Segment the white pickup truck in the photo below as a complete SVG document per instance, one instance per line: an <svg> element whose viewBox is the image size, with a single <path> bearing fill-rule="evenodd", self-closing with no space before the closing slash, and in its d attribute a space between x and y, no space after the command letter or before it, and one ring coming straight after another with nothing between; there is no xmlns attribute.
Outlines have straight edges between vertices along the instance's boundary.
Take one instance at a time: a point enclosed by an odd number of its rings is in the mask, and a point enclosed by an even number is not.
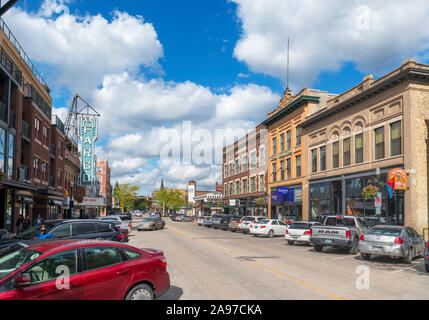
<svg viewBox="0 0 429 320"><path fill-rule="evenodd" d="M360 236L368 230L367 225L364 219L360 217L350 216L326 216L323 226L312 226L311 233L310 242L314 247L317 252L321 252L324 247L329 247L344 248L349 249L350 254L357 254Z"/></svg>

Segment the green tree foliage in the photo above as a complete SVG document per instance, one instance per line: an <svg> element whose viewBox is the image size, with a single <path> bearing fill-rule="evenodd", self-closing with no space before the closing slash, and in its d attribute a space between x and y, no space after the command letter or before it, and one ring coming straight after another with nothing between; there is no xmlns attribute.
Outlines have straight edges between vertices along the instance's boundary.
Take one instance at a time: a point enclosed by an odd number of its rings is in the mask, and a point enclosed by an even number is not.
<svg viewBox="0 0 429 320"><path fill-rule="evenodd" d="M179 209L187 204L185 199L184 199L182 194L177 190L169 190L164 188L155 193L154 198L155 200L160 201L160 204L165 206L166 209L178 210Z"/></svg>
<svg viewBox="0 0 429 320"><path fill-rule="evenodd" d="M137 198L137 193L139 189L139 187L128 184L116 184L114 190L114 197L116 202L120 207L122 211L125 208L133 208L136 200Z"/></svg>

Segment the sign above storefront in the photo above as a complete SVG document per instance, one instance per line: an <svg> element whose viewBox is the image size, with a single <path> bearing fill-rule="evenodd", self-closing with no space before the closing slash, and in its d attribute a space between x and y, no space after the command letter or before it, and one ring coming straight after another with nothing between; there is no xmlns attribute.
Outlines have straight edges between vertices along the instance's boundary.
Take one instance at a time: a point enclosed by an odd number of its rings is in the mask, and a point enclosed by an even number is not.
<svg viewBox="0 0 429 320"><path fill-rule="evenodd" d="M95 143L98 138L98 119L94 116L82 116L79 122L79 131L82 143L82 156L81 179L81 185L88 186L94 185L96 181L95 164Z"/></svg>
<svg viewBox="0 0 429 320"><path fill-rule="evenodd" d="M407 191L408 189L408 175L406 171L402 169L398 168L389 171L389 180L394 179L392 178L396 177L394 190L398 190Z"/></svg>
<svg viewBox="0 0 429 320"><path fill-rule="evenodd" d="M82 203L79 204L79 206L90 207L102 207L106 206L106 203L105 198L94 198L84 197Z"/></svg>
<svg viewBox="0 0 429 320"><path fill-rule="evenodd" d="M278 186L277 191L279 194L283 194L287 195L289 192L289 188L287 187L279 187Z"/></svg>

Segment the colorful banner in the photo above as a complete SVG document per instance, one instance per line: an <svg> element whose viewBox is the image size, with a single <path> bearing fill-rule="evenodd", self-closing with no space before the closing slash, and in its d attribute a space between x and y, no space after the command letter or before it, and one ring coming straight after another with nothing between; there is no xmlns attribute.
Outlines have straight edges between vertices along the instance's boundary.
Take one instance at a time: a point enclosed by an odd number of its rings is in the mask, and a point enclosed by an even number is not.
<svg viewBox="0 0 429 320"><path fill-rule="evenodd" d="M408 189L408 175L406 171L402 169L398 168L390 171L389 172L389 181L395 178L394 190L398 190L407 191Z"/></svg>

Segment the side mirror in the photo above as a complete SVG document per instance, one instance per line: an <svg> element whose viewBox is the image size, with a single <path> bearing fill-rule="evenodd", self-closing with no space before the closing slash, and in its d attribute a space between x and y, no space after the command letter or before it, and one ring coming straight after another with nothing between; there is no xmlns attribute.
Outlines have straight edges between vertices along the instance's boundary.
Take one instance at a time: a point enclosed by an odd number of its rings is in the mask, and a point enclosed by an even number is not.
<svg viewBox="0 0 429 320"><path fill-rule="evenodd" d="M31 285L31 280L27 277L23 276L19 276L21 277L16 278L14 282L15 288L22 288L27 287Z"/></svg>

